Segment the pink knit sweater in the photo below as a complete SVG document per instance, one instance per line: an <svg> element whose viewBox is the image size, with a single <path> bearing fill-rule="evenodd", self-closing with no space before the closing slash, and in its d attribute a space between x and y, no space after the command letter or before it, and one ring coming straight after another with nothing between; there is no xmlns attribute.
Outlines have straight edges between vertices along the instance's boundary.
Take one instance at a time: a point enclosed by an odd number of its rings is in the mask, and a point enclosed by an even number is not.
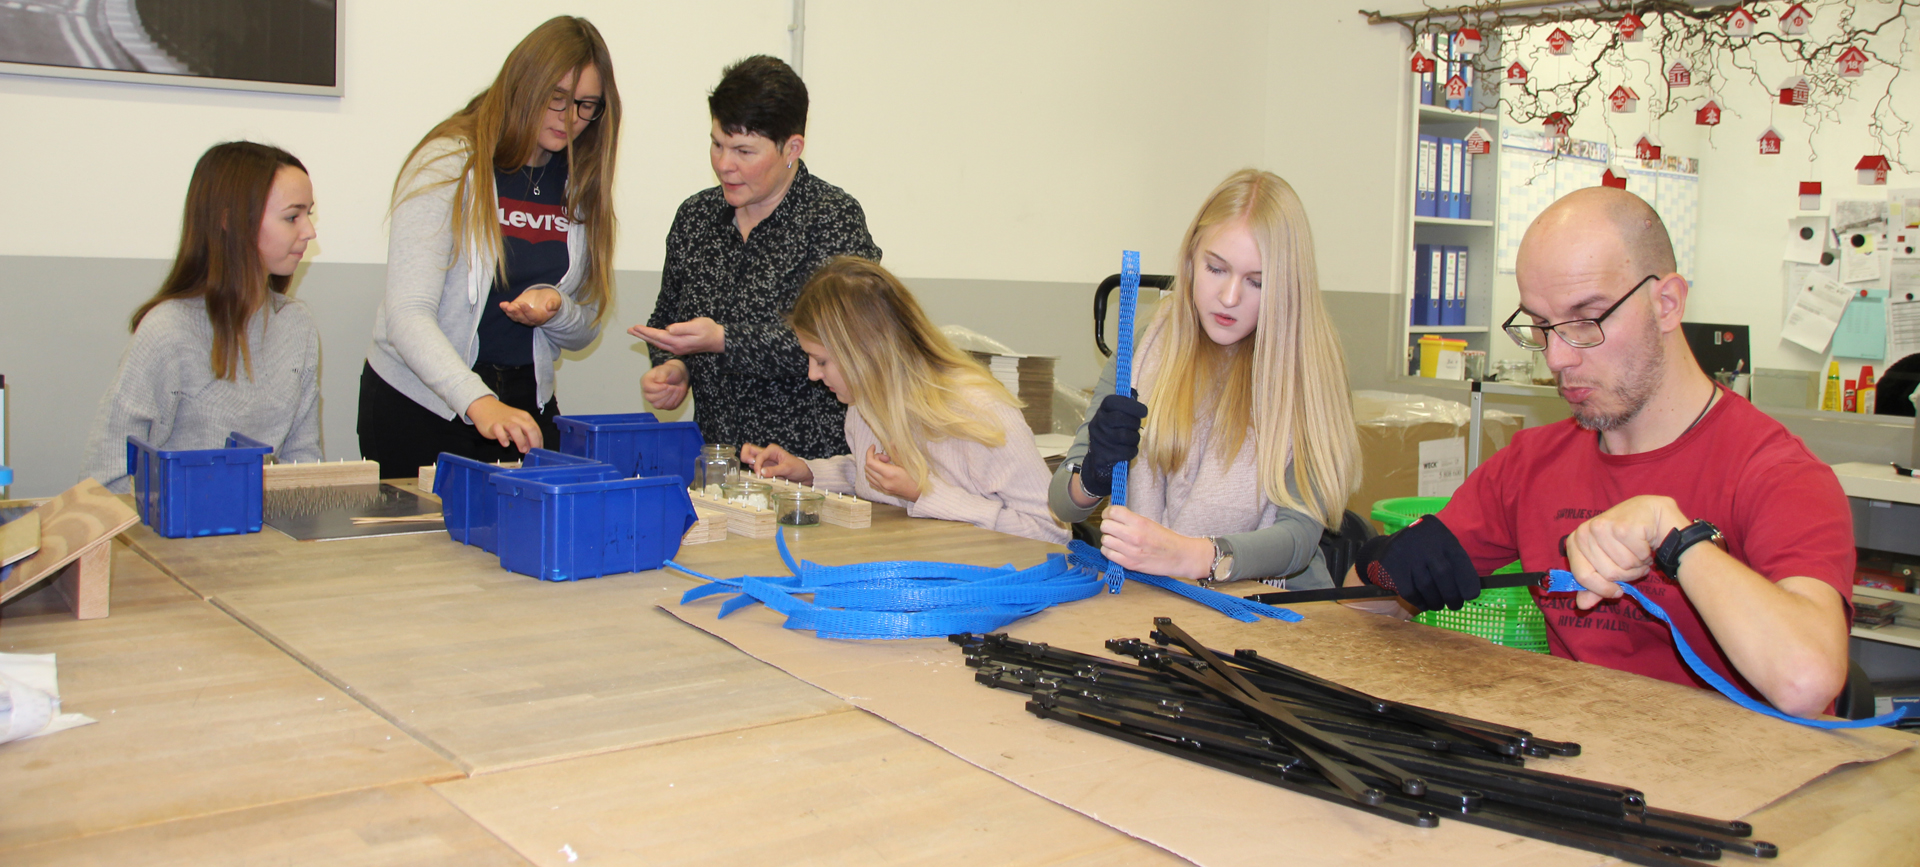
<svg viewBox="0 0 1920 867"><path fill-rule="evenodd" d="M1065 527L1051 516L1047 504L1049 473L1038 452L1030 429L1017 409L981 394L970 394L979 406L987 407L1005 432L1005 443L997 449L961 439L943 439L923 444L931 467L930 483L917 502L908 502L875 490L866 479L863 460L869 445L884 453L885 449L857 409L849 407L843 429L852 454L807 461L817 486L839 493L850 493L875 502L906 507L910 516L966 522L990 530L1063 545L1068 537Z"/></svg>

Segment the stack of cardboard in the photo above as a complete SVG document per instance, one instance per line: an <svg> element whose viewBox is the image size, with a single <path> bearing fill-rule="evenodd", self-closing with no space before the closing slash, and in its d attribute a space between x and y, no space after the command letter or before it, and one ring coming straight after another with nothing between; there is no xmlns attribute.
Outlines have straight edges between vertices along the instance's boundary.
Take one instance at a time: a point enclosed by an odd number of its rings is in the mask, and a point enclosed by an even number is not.
<svg viewBox="0 0 1920 867"><path fill-rule="evenodd" d="M1048 433L1052 431L1052 403L1055 357L1008 354L999 355L980 352L971 352L974 358L982 363L997 380L1024 403L1023 415L1032 431L1037 434Z"/></svg>
<svg viewBox="0 0 1920 867"><path fill-rule="evenodd" d="M1422 395L1368 391L1354 392L1354 411L1362 452L1364 478L1358 491L1349 499L1347 508L1370 520L1374 502L1391 498L1451 494L1451 489L1434 490L1431 477L1427 490L1422 490L1421 443L1460 439L1462 454L1470 420L1469 407L1459 402ZM1482 462L1510 441L1523 422L1519 416L1490 409L1483 414L1480 455Z"/></svg>

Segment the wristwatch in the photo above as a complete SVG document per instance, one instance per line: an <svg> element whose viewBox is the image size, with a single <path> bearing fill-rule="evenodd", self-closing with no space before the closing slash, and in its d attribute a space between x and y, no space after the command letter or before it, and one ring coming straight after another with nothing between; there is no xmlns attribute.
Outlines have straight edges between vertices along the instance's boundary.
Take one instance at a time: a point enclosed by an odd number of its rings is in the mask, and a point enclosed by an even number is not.
<svg viewBox="0 0 1920 867"><path fill-rule="evenodd" d="M1670 531L1654 555L1655 565L1670 578L1678 579L1679 558L1686 550L1702 542L1711 542L1725 552L1726 548L1725 537L1716 526L1705 520L1696 520L1690 525Z"/></svg>
<svg viewBox="0 0 1920 867"><path fill-rule="evenodd" d="M1230 542L1224 537L1209 537L1215 553L1208 576L1202 579L1203 584L1223 583L1230 580L1234 565L1234 557Z"/></svg>

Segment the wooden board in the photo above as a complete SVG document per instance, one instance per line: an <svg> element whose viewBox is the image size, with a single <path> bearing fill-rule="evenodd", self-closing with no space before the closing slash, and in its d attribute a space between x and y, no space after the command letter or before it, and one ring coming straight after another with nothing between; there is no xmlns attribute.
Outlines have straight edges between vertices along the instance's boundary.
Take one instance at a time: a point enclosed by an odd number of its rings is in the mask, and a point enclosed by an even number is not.
<svg viewBox="0 0 1920 867"><path fill-rule="evenodd" d="M697 519L695 523L683 536L682 545L695 545L723 541L727 535L727 517L725 513L716 510L695 508Z"/></svg>
<svg viewBox="0 0 1920 867"><path fill-rule="evenodd" d="M263 490L268 491L305 487L376 484L380 482L378 464L371 460L350 461L266 464L262 469Z"/></svg>
<svg viewBox="0 0 1920 867"><path fill-rule="evenodd" d="M206 867L210 865L396 865L446 864L470 867L517 867L528 862L424 785L409 784L367 789L125 829L82 838L38 845L5 853L5 862L16 867L53 867L138 864L147 867Z"/></svg>
<svg viewBox="0 0 1920 867"><path fill-rule="evenodd" d="M567 867L564 845L580 856L580 863L672 865L741 864L898 865L907 864L1050 865L1177 865L1185 861L1013 787L870 715L843 713L438 784L433 788L537 864Z"/></svg>
<svg viewBox="0 0 1920 867"><path fill-rule="evenodd" d="M40 522L38 513L30 512L4 524L0 524L0 566L12 564L38 551L40 546Z"/></svg>
<svg viewBox="0 0 1920 867"><path fill-rule="evenodd" d="M70 600L77 619L105 618L109 611L110 558L94 551L110 542L115 535L140 521L137 513L121 498L111 494L94 480L87 479L36 508L41 535L39 551L17 564L9 577L0 583L0 602L4 602L48 578L59 574L62 595Z"/></svg>
<svg viewBox="0 0 1920 867"><path fill-rule="evenodd" d="M1170 616L1212 647L1260 649L1264 655L1385 697L1519 725L1546 737L1581 741L1586 751L1578 758L1531 762L1536 768L1641 788L1654 806L1725 818L1742 816L1844 763L1875 760L1911 747L1914 736L1882 730L1835 734L1797 727L1742 710L1713 693L1490 644L1480 639L1320 603L1300 606L1305 622L1241 624L1164 592L1132 584L1120 595L1105 594L1051 609L1007 628L1014 636L1096 654L1114 636L1146 636L1153 616ZM1484 865L1491 850L1515 864L1598 864L1597 856L1450 821L1435 830L1416 829L1331 806L1205 767L1031 717L1021 696L978 687L959 652L943 640L868 642L825 641L781 627L782 617L756 605L716 620L712 601L668 610L741 649L847 699L1029 790L1207 865L1272 863L1272 839L1298 841L1288 848L1289 863L1371 865L1396 858L1426 864ZM1208 823L1165 808L1169 802L1205 802ZM950 559L984 565L1008 560L963 550ZM1153 780L1154 799L1114 780ZM1262 828L1262 835L1220 835L1216 827ZM1031 563L1046 548L1037 544L1015 564ZM843 556L817 562L860 562L859 557Z"/></svg>
<svg viewBox="0 0 1920 867"><path fill-rule="evenodd" d="M17 863L7 850L134 826L219 813L264 804L407 782L433 782L458 776L458 769L191 592L122 545L113 545L115 617L78 624L46 600L48 593L31 593L9 604L0 634L0 653L57 653L64 710L94 717L99 722L46 737L10 743L0 752L0 863Z"/></svg>
<svg viewBox="0 0 1920 867"><path fill-rule="evenodd" d="M823 495L821 519L829 524L852 529L865 529L871 525L873 503L855 496L820 490L783 479L760 479L772 486L776 492L803 490Z"/></svg>
<svg viewBox="0 0 1920 867"><path fill-rule="evenodd" d="M743 536L752 539L770 539L777 534L776 514L773 510L742 505L699 491L689 490L689 496L697 512L702 509L721 513L726 516L728 533Z"/></svg>

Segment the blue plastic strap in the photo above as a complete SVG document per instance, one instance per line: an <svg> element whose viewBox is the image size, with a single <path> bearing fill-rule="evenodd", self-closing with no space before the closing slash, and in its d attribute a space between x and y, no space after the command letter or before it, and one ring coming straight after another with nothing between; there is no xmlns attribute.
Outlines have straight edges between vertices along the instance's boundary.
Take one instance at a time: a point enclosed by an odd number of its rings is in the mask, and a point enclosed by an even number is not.
<svg viewBox="0 0 1920 867"><path fill-rule="evenodd" d="M1300 622L1304 618L1294 611L1244 599L1167 577L1121 569L1124 578L1166 590L1213 609L1242 622L1252 623L1263 617L1289 622ZM1098 572L1104 571L1110 576L1119 565L1108 560L1096 549L1079 539L1069 542L1069 560Z"/></svg>
<svg viewBox="0 0 1920 867"><path fill-rule="evenodd" d="M1126 396L1132 394L1131 377L1134 323L1140 279L1140 254L1136 251L1123 251L1120 290L1120 303L1115 356L1115 394ZM1121 460L1112 467L1110 501L1113 506L1125 506L1129 479L1129 463ZM1126 571L1118 563L1108 563L1105 570L1108 593L1120 593Z"/></svg>
<svg viewBox="0 0 1920 867"><path fill-rule="evenodd" d="M1724 696L1744 708L1770 717L1805 726L1822 729L1852 729L1889 725L1905 717L1906 708L1901 707L1890 713L1864 720L1814 720L1790 715L1749 696L1705 663L1691 647L1665 611L1630 583L1618 583L1619 587L1652 615L1668 626L1678 651L1691 670ZM1584 589L1568 570L1550 570L1547 592L1576 592Z"/></svg>

